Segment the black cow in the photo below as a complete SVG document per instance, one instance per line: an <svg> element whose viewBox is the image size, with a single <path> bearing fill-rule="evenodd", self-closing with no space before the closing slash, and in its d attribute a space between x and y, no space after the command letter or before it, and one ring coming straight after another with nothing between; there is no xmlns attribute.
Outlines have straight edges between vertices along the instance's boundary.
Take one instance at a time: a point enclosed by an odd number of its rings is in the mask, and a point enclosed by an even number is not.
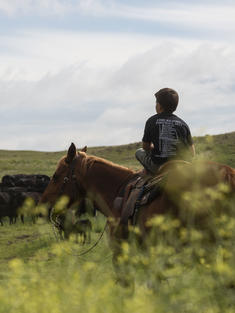
<svg viewBox="0 0 235 313"><path fill-rule="evenodd" d="M17 175L5 175L2 179L2 185L5 187L23 187L25 190L30 191L43 192L47 186L50 180L50 179L47 175L43 175L39 174L35 175L15 174Z"/></svg>
<svg viewBox="0 0 235 313"><path fill-rule="evenodd" d="M0 184L0 194L1 192L0 201L0 224L2 224L2 217L8 216L10 220L10 224L15 223L18 215L19 216L20 214L22 222L24 222L24 218L23 213L18 213L19 210L23 205L26 198L32 198L36 205L49 182L50 178L46 175L40 175L42 174L35 175L17 174L15 175L6 175L2 178L2 182ZM34 221L35 214L30 213Z"/></svg>
<svg viewBox="0 0 235 313"><path fill-rule="evenodd" d="M13 224L16 220L17 216L17 212L13 206L12 205L12 200L10 194L7 192L2 192L1 190L0 195L0 214L1 224L3 224L2 222L2 218L8 216L10 220L10 224Z"/></svg>
<svg viewBox="0 0 235 313"><path fill-rule="evenodd" d="M18 208L19 208L23 207L20 211L21 219L23 223L24 221L24 216L25 214L31 216L32 218L32 220L35 224L36 218L38 216L37 212L34 212L31 208L31 211L24 212L24 205L25 200L29 198L33 200L35 205L37 205L41 197L42 193L36 192L23 191L23 192L18 193L14 199L14 206Z"/></svg>
<svg viewBox="0 0 235 313"><path fill-rule="evenodd" d="M8 216L8 210L10 202L10 198L8 194L9 193L4 192L0 192L0 224L3 225L2 217L3 219L4 217Z"/></svg>

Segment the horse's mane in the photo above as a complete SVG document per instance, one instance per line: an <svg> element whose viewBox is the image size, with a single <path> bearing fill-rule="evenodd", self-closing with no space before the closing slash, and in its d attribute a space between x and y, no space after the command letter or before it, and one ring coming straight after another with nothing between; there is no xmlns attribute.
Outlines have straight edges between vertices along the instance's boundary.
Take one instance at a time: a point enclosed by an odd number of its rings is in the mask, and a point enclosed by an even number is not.
<svg viewBox="0 0 235 313"><path fill-rule="evenodd" d="M82 158L81 161L80 170L85 177L88 171L88 170L98 164L103 165L108 167L112 170L120 170L120 172L122 172L126 174L134 174L134 171L128 168L118 164L114 163L113 162L103 158L92 155L89 155L84 152L78 152L77 156Z"/></svg>

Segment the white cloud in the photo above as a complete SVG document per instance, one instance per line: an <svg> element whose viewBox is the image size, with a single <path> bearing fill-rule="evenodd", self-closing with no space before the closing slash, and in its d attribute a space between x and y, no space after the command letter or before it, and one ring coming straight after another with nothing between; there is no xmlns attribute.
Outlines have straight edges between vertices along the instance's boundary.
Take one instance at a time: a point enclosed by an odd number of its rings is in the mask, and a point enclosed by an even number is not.
<svg viewBox="0 0 235 313"><path fill-rule="evenodd" d="M33 49L23 49L20 57L14 56L14 64L8 72L1 72L0 89L1 104L0 108L1 120L0 134L1 148L16 149L61 150L66 148L72 140L81 146L86 144L93 145L121 144L141 140L145 121L150 115L154 114L154 93L159 89L167 86L177 89L180 94L180 102L177 114L187 121L195 135L206 133L217 133L234 130L233 122L235 95L235 62L234 57L235 45L229 44L168 39L164 40L160 37L128 37L100 35L96 38L95 34L61 34L61 41L58 33L44 34L32 33L31 37L20 38L18 42L11 41L13 52L19 43L32 42ZM1 61L10 68L8 56L1 55ZM88 53L94 41L100 44L93 53ZM54 64L50 63L59 46L62 54L54 56ZM25 58L24 73L20 73L21 63ZM35 52L40 51L45 46L42 57ZM77 57L80 45L84 51ZM120 52L119 61L115 59ZM30 70L34 73L30 79Z"/></svg>
<svg viewBox="0 0 235 313"><path fill-rule="evenodd" d="M155 45L157 39L153 36L133 35L127 35L119 33L113 34L81 32L76 32L44 31L35 30L33 31L25 31L19 32L15 35L7 36L0 35L0 78L4 80L16 80L20 79L33 80L37 80L48 74L54 74L71 65L77 64L78 67L83 66L91 67L114 68L119 67L134 54L142 53ZM5 46L1 54L1 44Z"/></svg>
<svg viewBox="0 0 235 313"><path fill-rule="evenodd" d="M204 33L210 31L214 37L218 37L217 41L191 40L179 37L176 32L166 36L142 35L126 32L120 33L102 32L60 31L28 29L15 31L9 35L0 33L0 112L1 116L0 135L1 148L16 149L59 150L65 149L72 140L79 145L97 145L120 144L141 140L145 121L150 115L154 114L154 93L159 89L167 86L177 89L180 94L180 102L177 114L188 122L194 135L202 135L206 133L220 133L234 130L235 76L235 46L233 34L235 30L235 7L232 2L208 1L189 2L175 1L156 1L154 5L128 5L128 2L100 0L0 0L0 13L10 16L8 22L18 18L39 16L46 20L53 15L62 19L65 15L68 22L71 15L75 13L79 17L100 17L105 28L110 31L106 19L114 18L117 23L121 19L131 20L141 25L145 25L143 21L159 23L156 29L164 24L180 28L190 33L189 29Z"/></svg>

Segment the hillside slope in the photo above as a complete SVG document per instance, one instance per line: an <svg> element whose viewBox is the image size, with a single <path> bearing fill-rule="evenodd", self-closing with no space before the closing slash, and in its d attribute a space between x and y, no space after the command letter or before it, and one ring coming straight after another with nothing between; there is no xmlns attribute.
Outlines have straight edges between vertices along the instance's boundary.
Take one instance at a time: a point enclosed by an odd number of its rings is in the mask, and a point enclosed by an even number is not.
<svg viewBox="0 0 235 313"><path fill-rule="evenodd" d="M66 154L66 151L56 152L17 151L0 150L0 177L1 177L7 174L17 174L21 173L28 174L45 174L51 176L55 170L57 162L62 156ZM235 168L235 132L212 136L194 137L197 154L197 158L202 158L223 163L231 166ZM135 152L137 148L141 147L141 142L117 146L94 147L88 148L88 153L96 155L107 159L119 164L135 169L139 169L141 167L135 159Z"/></svg>

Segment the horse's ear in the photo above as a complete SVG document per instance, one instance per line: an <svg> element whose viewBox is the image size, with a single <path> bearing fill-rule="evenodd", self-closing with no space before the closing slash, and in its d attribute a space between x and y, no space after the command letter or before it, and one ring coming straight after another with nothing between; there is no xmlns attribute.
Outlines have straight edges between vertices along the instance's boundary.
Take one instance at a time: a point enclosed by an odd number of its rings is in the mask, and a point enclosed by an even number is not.
<svg viewBox="0 0 235 313"><path fill-rule="evenodd" d="M74 158L76 155L76 147L73 142L72 144L71 142L71 144L68 150L66 159L66 163L71 163Z"/></svg>
<svg viewBox="0 0 235 313"><path fill-rule="evenodd" d="M85 146L85 147L81 149L81 151L86 153L87 151L87 146Z"/></svg>

